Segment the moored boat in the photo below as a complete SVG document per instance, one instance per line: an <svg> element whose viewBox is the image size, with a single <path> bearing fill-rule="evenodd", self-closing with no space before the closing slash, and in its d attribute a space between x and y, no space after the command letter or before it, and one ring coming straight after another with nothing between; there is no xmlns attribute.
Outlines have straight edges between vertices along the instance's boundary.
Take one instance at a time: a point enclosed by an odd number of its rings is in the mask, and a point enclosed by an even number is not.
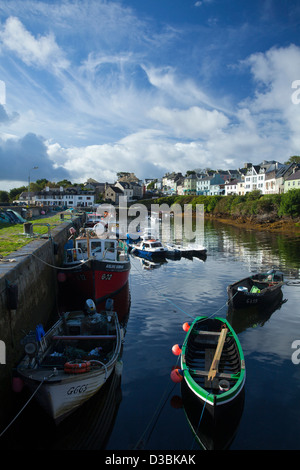
<svg viewBox="0 0 300 470"><path fill-rule="evenodd" d="M267 272L258 273L242 279L228 286L227 289L229 304L234 308L240 308L250 306L264 307L272 305L281 299L282 295L281 289L284 284L283 273L274 269L272 269Z"/></svg>
<svg viewBox="0 0 300 470"><path fill-rule="evenodd" d="M183 344L179 349L181 356L181 370L175 369L172 371L173 377L178 377L181 381L181 376L195 396L201 401L205 403L205 408L214 416L236 399L244 387L246 372L243 352L240 343L236 334L226 319L219 317L215 317L197 316L189 328Z"/></svg>
<svg viewBox="0 0 300 470"><path fill-rule="evenodd" d="M73 241L69 240L65 247L64 260L62 268L58 276L60 283L65 285L67 290L71 289L82 294L82 298L92 298L96 304L108 297L116 293L125 286L129 278L130 267L131 267L127 244L123 241L115 238L108 238L105 231L102 239L93 231L86 229L81 232Z"/></svg>
<svg viewBox="0 0 300 470"><path fill-rule="evenodd" d="M139 256L142 257L149 259L165 258L166 254L166 249L163 245L160 240L156 239L142 239L141 241L132 246L132 248L131 253Z"/></svg>
<svg viewBox="0 0 300 470"><path fill-rule="evenodd" d="M23 339L25 355L17 368L18 375L29 389L46 412L58 423L75 410L100 390L113 371L121 351L122 341L122 334L116 312L112 311L111 307L107 306L107 310L97 314L95 304L89 299L86 304L88 309L64 313L45 335L39 324L35 336L33 331Z"/></svg>

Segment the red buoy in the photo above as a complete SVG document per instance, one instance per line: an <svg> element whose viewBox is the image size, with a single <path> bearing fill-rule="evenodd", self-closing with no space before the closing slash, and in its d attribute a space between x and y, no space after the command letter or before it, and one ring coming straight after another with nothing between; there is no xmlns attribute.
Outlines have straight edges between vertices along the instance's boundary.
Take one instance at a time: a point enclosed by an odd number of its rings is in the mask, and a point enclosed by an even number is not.
<svg viewBox="0 0 300 470"><path fill-rule="evenodd" d="M179 345L177 344L175 344L172 348L172 350L173 354L177 356L181 354L182 351Z"/></svg>
<svg viewBox="0 0 300 470"><path fill-rule="evenodd" d="M20 393L22 391L24 383L20 377L13 377L12 382L12 390L17 393Z"/></svg>
<svg viewBox="0 0 300 470"><path fill-rule="evenodd" d="M190 327L190 324L187 322L185 322L182 326L182 327L185 332L189 332L188 331Z"/></svg>
<svg viewBox="0 0 300 470"><path fill-rule="evenodd" d="M57 278L59 283L60 282L65 282L67 277L66 278L66 274L64 273L58 273Z"/></svg>
<svg viewBox="0 0 300 470"><path fill-rule="evenodd" d="M176 368L172 370L170 375L171 379L174 383L180 383L183 379L183 375L181 375L182 370Z"/></svg>

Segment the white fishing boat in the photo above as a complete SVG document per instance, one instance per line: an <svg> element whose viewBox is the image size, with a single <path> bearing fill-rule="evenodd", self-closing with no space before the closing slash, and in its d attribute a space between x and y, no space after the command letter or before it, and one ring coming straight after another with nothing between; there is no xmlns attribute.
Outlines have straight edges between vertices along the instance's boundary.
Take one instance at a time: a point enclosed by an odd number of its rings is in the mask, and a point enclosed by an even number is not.
<svg viewBox="0 0 300 470"><path fill-rule="evenodd" d="M86 309L82 311L65 312L45 335L40 324L35 331L24 338L25 355L17 369L18 375L35 396L36 399L51 417L58 423L90 398L102 387L112 373L120 354L122 342L122 333L116 312L112 311L112 306L106 305L106 311L97 314L94 302L89 299L86 303ZM108 299L107 304L112 301Z"/></svg>

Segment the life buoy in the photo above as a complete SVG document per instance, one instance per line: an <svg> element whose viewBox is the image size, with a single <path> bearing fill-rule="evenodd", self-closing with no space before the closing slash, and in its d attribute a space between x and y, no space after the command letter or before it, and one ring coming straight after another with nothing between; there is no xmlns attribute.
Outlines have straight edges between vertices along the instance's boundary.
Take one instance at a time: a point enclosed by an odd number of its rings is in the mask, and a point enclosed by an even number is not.
<svg viewBox="0 0 300 470"><path fill-rule="evenodd" d="M85 373L90 371L91 367L91 363L88 361L77 362L69 361L71 362L66 362L64 366L64 372L68 374L72 374Z"/></svg>

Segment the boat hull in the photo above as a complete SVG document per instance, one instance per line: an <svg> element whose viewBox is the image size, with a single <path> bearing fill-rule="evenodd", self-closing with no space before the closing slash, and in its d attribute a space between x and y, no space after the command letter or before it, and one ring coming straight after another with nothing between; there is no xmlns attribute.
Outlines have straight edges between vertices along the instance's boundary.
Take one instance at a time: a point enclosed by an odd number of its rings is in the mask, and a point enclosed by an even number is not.
<svg viewBox="0 0 300 470"><path fill-rule="evenodd" d="M58 423L98 392L111 375L121 354L123 334L120 325L117 314L110 309L99 314L96 312L88 314L82 310L70 312L61 315L58 321L44 334L39 335L41 339L37 339L37 334L40 330L38 325L35 336L31 333L24 338L23 342L26 354L16 369L19 376L38 402L51 417Z"/></svg>
<svg viewBox="0 0 300 470"><path fill-rule="evenodd" d="M187 385L196 397L205 404L206 411L215 416L219 411L232 403L242 391L244 387L246 374L244 357L242 349L236 334L229 323L223 318L215 317L211 319L207 317L197 317L192 324L187 334L182 348L181 359L181 364L184 379ZM228 330L223 351L219 363L219 370L214 381L208 381L209 369L213 360L212 353L216 348L215 338L209 341L209 337L220 333L223 324ZM225 379L229 385L228 390L222 390L220 382ZM203 337L201 328L203 328L204 332Z"/></svg>
<svg viewBox="0 0 300 470"><path fill-rule="evenodd" d="M137 248L133 248L131 252L132 254L140 257L145 259L152 260L161 260L166 258L166 251L152 251L154 252L139 249Z"/></svg>
<svg viewBox="0 0 300 470"><path fill-rule="evenodd" d="M45 380L39 389L38 388L41 383L41 378L39 373L35 374L31 371L20 371L19 373L28 389L35 394L36 399L39 404L52 418L57 424L67 417L98 392L113 372L116 363L112 363L106 371L102 370L99 372L95 371L91 373L85 373L78 375L73 375L61 378ZM52 374L44 371L44 377Z"/></svg>
<svg viewBox="0 0 300 470"><path fill-rule="evenodd" d="M282 297L282 288L284 281L270 282L260 279L254 280L256 276L262 278L263 274L259 274L259 275L250 276L228 286L227 291L229 304L234 308L242 308L254 306L259 308L273 305L280 301ZM258 292L251 292L253 287L257 287Z"/></svg>
<svg viewBox="0 0 300 470"><path fill-rule="evenodd" d="M92 298L97 303L112 295L114 295L124 287L128 281L130 270L130 261L118 262L91 260L87 263L83 264L79 264L71 270L64 271L64 283L65 287L71 289L83 298Z"/></svg>

